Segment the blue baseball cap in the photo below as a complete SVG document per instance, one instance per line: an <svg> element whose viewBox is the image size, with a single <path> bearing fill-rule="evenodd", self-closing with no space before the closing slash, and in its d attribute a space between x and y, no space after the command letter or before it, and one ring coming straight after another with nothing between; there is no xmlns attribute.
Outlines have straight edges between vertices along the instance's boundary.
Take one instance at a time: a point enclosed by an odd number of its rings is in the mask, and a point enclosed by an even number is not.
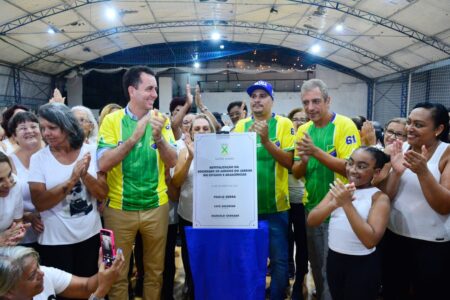
<svg viewBox="0 0 450 300"><path fill-rule="evenodd" d="M250 97L254 91L258 89L261 89L267 92L272 99L273 101L274 99L274 95L273 89L271 84L265 81L261 80L256 82L255 83L247 88L247 92Z"/></svg>

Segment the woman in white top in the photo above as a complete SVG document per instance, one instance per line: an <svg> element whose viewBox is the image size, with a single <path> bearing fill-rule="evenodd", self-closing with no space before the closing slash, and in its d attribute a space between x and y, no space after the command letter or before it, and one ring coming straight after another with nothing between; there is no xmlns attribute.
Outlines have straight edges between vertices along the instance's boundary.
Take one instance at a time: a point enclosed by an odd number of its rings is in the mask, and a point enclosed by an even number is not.
<svg viewBox="0 0 450 300"><path fill-rule="evenodd" d="M23 202L20 185L17 185L16 177L12 172L12 166L8 157L4 153L0 152L0 247L2 246L15 245L21 241L24 236L29 225L22 223L23 211Z"/></svg>
<svg viewBox="0 0 450 300"><path fill-rule="evenodd" d="M75 106L71 108L71 110L78 121L80 125L83 130L85 137L85 143L93 145L96 149L97 142L98 130L98 125L96 120L91 110L84 106Z"/></svg>
<svg viewBox="0 0 450 300"><path fill-rule="evenodd" d="M194 299L194 289L192 275L189 262L189 256L186 242L185 229L186 226L192 226L193 216L193 189L194 157L194 145L193 140L197 134L214 133L215 129L211 122L205 114L195 115L192 121L190 129L190 134L186 133L184 142L185 142L186 147L180 150L172 179L172 185L175 187L180 188L180 192L178 209L180 232L182 247L182 257L190 299Z"/></svg>
<svg viewBox="0 0 450 300"><path fill-rule="evenodd" d="M20 112L24 112L29 110L28 108L24 106L19 104L15 104L7 109L3 112L2 117L1 125L4 131L6 136L4 140L0 142L0 151L4 152L5 154L9 155L14 152L17 148L18 146L11 133L8 127L8 124L11 118L16 114Z"/></svg>
<svg viewBox="0 0 450 300"><path fill-rule="evenodd" d="M387 231L384 239L383 258L383 285L384 299L448 299L450 294L449 286L450 258L450 148L447 143L449 128L449 117L446 109L442 104L428 103L418 103L411 112L407 120L407 140L403 145L399 140L392 154L392 170L387 180L385 189L392 201L392 210Z"/></svg>
<svg viewBox="0 0 450 300"><path fill-rule="evenodd" d="M309 226L318 226L331 214L329 226L329 251L327 261L327 278L333 300L343 300L376 299L381 275L380 264L378 257L375 251L375 247L382 238L388 222L390 205L388 197L377 188L372 186L371 182L380 172L385 163L389 161L389 156L375 147L361 147L353 152L346 165L346 173L350 184L344 185L338 178L331 187L330 191L317 207L310 212L307 222Z"/></svg>
<svg viewBox="0 0 450 300"><path fill-rule="evenodd" d="M390 154L390 145L391 145L397 140L401 140L402 142L406 141L406 118L394 118L390 120L385 124L383 139L383 141L386 154Z"/></svg>
<svg viewBox="0 0 450 300"><path fill-rule="evenodd" d="M21 300L25 299L44 300L56 299L57 295L69 298L88 299L103 299L118 276L124 265L124 260L122 252L118 251L115 261L110 268L106 269L104 263L99 259L100 268L98 273L90 277L79 277L58 269L50 267L41 266L39 262L39 254L31 248L19 246L14 247L4 247L0 248L0 299L5 300Z"/></svg>
<svg viewBox="0 0 450 300"><path fill-rule="evenodd" d="M10 155L13 164L21 187L24 206L24 214L23 218L25 223L30 223L32 226L28 229L25 237L21 242L21 244L35 248L37 247L37 240L38 234L45 230L39 214L32 203L28 182L28 178L30 159L32 155L42 148L42 139L40 131L38 119L32 112L18 112L10 121L8 127L19 147L15 152Z"/></svg>
<svg viewBox="0 0 450 300"><path fill-rule="evenodd" d="M84 134L73 114L66 105L58 103L50 103L40 107L38 113L42 135L48 146L37 152L31 157L29 175L28 179L32 201L36 208L40 213L45 229L38 238L39 248L43 264L61 269L79 276L91 276L97 272L97 259L99 244L99 231L101 227L100 217L97 208L96 199L105 199L108 191L105 176L97 172L97 167L95 150L84 143Z"/></svg>

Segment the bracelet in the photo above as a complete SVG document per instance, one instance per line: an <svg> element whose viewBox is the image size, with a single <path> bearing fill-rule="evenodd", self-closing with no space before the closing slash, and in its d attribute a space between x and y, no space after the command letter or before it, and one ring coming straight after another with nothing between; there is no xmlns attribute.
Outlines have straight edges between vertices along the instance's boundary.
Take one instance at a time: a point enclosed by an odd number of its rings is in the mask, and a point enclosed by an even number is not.
<svg viewBox="0 0 450 300"><path fill-rule="evenodd" d="M201 108L200 109L201 112L208 111L208 108L205 106L204 106Z"/></svg>

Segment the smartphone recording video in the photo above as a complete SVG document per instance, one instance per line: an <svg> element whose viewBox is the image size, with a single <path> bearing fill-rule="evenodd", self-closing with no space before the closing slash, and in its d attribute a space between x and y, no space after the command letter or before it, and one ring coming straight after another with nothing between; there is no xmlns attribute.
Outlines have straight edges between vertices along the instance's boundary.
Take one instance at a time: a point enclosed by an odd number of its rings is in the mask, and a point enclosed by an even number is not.
<svg viewBox="0 0 450 300"><path fill-rule="evenodd" d="M111 266L115 258L116 254L115 248L114 235L113 231L106 229L101 229L100 234L101 244L103 257L103 261L107 267Z"/></svg>

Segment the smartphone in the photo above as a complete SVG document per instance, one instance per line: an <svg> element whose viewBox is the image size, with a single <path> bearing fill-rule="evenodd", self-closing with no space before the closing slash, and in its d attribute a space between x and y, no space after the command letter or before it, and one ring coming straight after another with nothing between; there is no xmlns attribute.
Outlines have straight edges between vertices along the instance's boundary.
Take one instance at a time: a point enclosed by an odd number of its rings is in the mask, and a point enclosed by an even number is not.
<svg viewBox="0 0 450 300"><path fill-rule="evenodd" d="M112 230L105 229L101 229L100 232L100 239L102 250L103 257L103 261L107 267L111 266L115 258L116 254L115 245L114 234Z"/></svg>

